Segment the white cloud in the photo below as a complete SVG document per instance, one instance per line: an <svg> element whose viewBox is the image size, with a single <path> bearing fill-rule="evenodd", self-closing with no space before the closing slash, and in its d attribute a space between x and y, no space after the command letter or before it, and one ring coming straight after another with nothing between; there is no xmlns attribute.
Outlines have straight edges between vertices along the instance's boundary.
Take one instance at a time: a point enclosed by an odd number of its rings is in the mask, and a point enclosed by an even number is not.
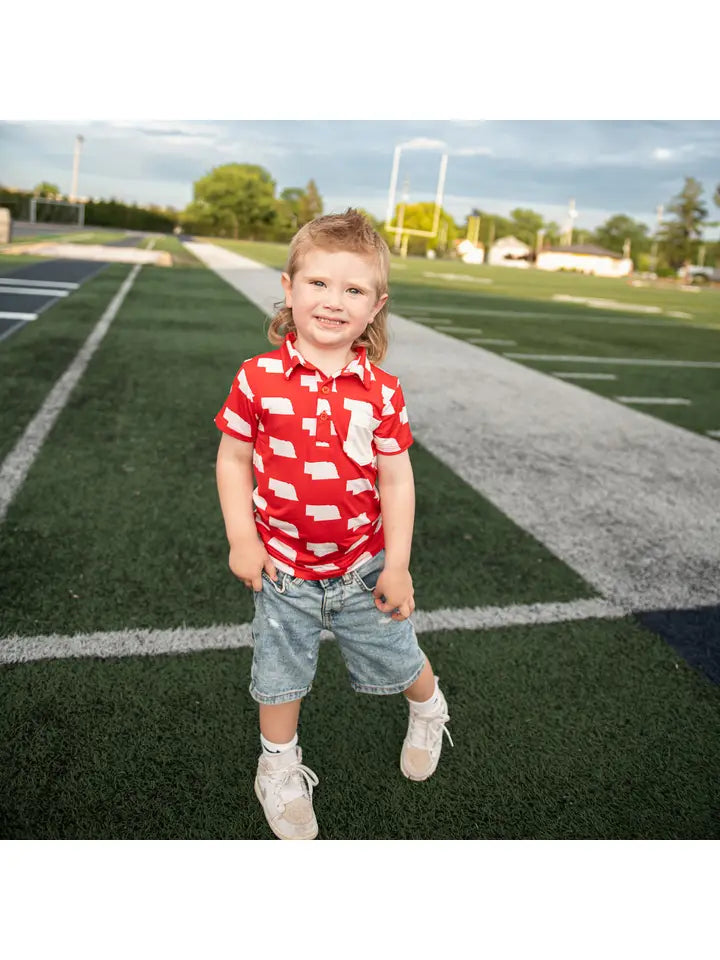
<svg viewBox="0 0 720 960"><path fill-rule="evenodd" d="M486 146L478 146L472 147L464 147L452 152L454 156L480 156L484 155L487 156L492 155L493 152L491 148Z"/></svg>
<svg viewBox="0 0 720 960"><path fill-rule="evenodd" d="M663 148L658 148L653 151L652 155L654 159L661 160L667 159L671 157L672 153L669 149Z"/></svg>
<svg viewBox="0 0 720 960"><path fill-rule="evenodd" d="M401 144L403 149L417 149L422 150L441 149L445 149L446 145L444 141L440 140L421 137L418 137Z"/></svg>

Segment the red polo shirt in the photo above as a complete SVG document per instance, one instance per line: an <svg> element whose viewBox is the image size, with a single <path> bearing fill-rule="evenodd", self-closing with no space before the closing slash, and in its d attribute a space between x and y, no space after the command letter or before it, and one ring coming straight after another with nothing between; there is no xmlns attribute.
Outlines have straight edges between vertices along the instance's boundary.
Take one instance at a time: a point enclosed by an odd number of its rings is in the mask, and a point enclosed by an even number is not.
<svg viewBox="0 0 720 960"><path fill-rule="evenodd" d="M232 437L254 444L253 461L257 486L253 494L256 525L267 550L280 570L305 579L323 579L338 576L363 564L384 548L377 479L377 453L388 455L401 453L413 443L400 381L368 361L365 348L357 348L357 356L341 371L330 378L304 359L294 345L295 335L290 333L278 350L249 359L238 371L229 394L214 421L220 430Z"/></svg>

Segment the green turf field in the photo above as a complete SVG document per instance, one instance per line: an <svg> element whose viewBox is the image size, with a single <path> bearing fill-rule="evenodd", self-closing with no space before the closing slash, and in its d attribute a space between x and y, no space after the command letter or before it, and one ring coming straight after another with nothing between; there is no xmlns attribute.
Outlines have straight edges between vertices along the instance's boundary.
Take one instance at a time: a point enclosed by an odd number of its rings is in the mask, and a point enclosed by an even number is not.
<svg viewBox="0 0 720 960"><path fill-rule="evenodd" d="M334 643L323 644L318 677L300 721L304 760L319 774L316 808L323 838L720 838L716 786L720 772L719 689L686 665L661 638L628 618L425 634L420 636L448 695L455 748L445 747L438 774L428 784L409 783L397 769L406 716L400 697L372 698L351 693ZM230 575L213 473L218 434L212 420L242 359L267 349L260 312L211 271L179 267L172 270L144 268L28 475L0 530L1 637L241 624L251 619L252 598ZM250 649L144 656L48 660L2 665L0 836L8 838L270 838L251 786L258 749L255 705L248 694ZM416 443L411 450L419 495L412 567L419 610L579 600L594 592L570 569ZM5 457L131 268L115 264L0 345L0 414ZM469 305L485 295L398 277L422 265L405 263L394 273L393 308L403 315L402 303ZM635 326L638 341L615 340L616 350L695 351L689 338L713 332L691 329L685 342L670 321L667 328ZM594 320L548 322L548 331L578 325L584 339L597 327L597 312L585 311ZM512 309L547 311L551 301L517 296L507 299ZM435 490L452 491L453 512L438 514ZM691 376L685 388L712 395L713 381ZM231 246L259 259L255 245ZM710 338L700 353L714 356Z"/></svg>

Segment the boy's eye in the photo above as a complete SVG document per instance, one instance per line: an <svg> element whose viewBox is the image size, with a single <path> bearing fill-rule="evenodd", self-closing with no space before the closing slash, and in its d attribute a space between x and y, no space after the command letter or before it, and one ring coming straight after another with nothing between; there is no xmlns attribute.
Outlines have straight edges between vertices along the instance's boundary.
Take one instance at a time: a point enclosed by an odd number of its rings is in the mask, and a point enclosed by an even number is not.
<svg viewBox="0 0 720 960"><path fill-rule="evenodd" d="M353 288L349 288L349 292L353 294L362 294L362 292L359 288L351 287Z"/></svg>
<svg viewBox="0 0 720 960"><path fill-rule="evenodd" d="M319 280L312 280L310 285L316 285L323 286L325 285L323 281Z"/></svg>

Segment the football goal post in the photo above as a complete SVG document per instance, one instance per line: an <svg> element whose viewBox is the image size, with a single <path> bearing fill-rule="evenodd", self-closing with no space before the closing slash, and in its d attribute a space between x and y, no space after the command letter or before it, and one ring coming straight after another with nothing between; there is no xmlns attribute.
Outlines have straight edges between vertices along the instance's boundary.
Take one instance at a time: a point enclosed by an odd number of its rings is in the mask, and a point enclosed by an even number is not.
<svg viewBox="0 0 720 960"><path fill-rule="evenodd" d="M30 223L53 223L84 226L85 218L85 204L81 202L59 201L36 197L30 199Z"/></svg>

